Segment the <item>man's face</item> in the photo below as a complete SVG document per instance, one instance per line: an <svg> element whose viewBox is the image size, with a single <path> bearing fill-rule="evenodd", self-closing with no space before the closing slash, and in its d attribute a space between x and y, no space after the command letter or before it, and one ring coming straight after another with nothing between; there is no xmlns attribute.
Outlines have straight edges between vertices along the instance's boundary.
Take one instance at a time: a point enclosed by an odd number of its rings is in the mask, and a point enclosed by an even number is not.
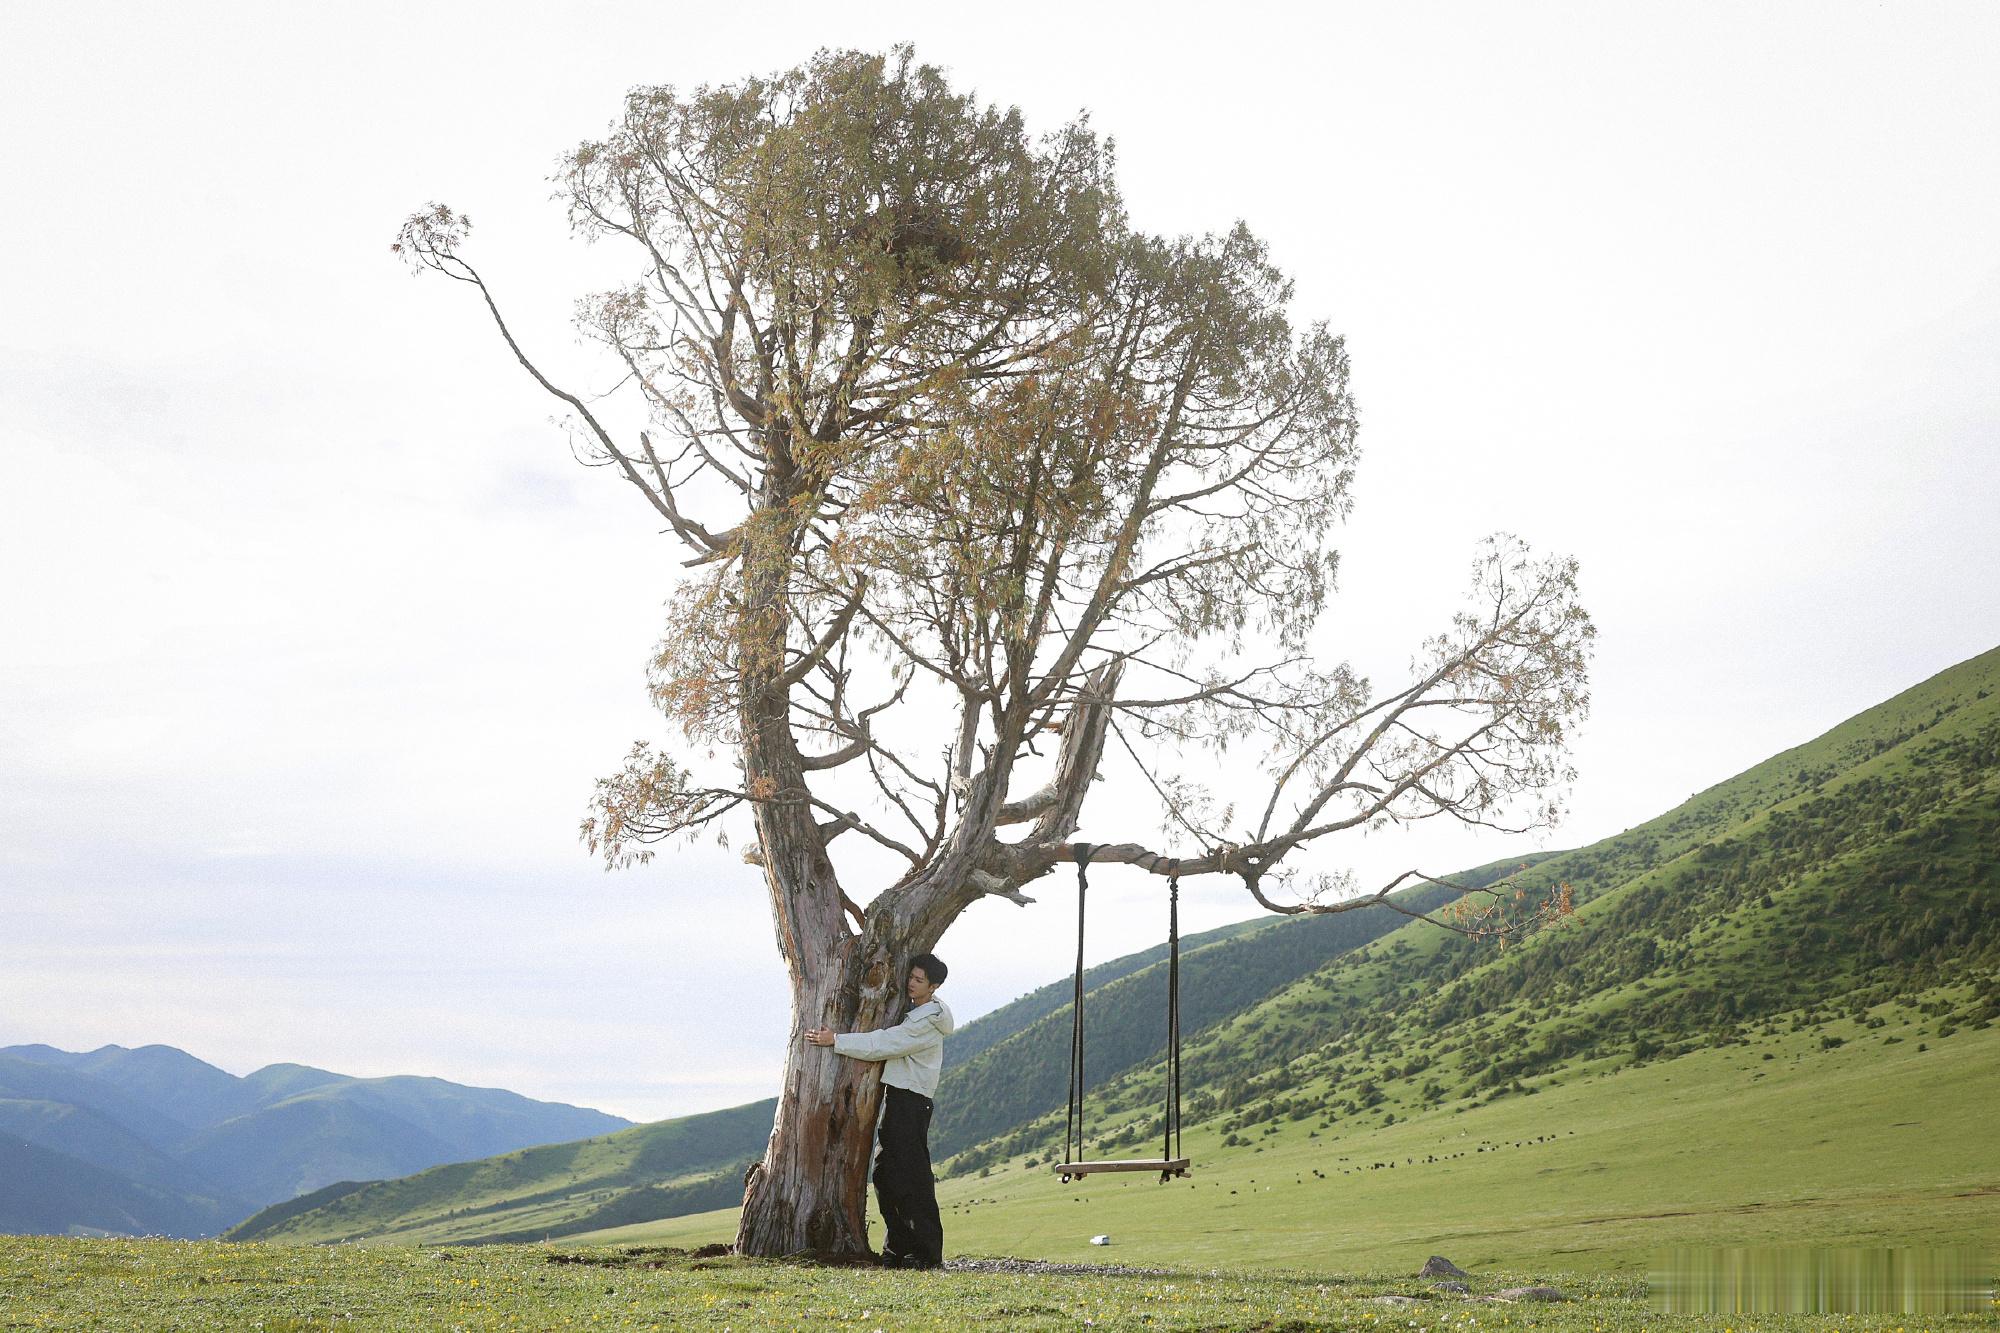
<svg viewBox="0 0 2000 1333"><path fill-rule="evenodd" d="M907 986L907 993L912 1006L920 1005L928 1002L932 997L936 988L934 984L930 982L924 969L919 965L910 970Z"/></svg>

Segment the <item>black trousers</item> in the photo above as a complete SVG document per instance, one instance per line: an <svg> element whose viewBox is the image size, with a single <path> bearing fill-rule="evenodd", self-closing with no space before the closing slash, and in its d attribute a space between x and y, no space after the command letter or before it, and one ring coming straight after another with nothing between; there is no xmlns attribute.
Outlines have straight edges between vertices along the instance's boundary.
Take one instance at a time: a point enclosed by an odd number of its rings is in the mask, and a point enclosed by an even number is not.
<svg viewBox="0 0 2000 1333"><path fill-rule="evenodd" d="M872 1175L887 1233L883 1254L887 1262L929 1267L942 1264L942 1231L928 1146L928 1131L932 1110L932 1100L907 1089L885 1086L886 1107L878 1131L880 1148Z"/></svg>

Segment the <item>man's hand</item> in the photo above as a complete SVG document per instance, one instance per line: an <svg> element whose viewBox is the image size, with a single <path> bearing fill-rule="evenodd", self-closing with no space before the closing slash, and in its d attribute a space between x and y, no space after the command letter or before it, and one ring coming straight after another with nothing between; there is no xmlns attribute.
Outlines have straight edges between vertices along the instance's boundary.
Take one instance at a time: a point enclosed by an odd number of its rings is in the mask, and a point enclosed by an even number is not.
<svg viewBox="0 0 2000 1333"><path fill-rule="evenodd" d="M831 1028L816 1027L805 1030L804 1039L808 1044L824 1047L831 1047L834 1043L836 1034Z"/></svg>

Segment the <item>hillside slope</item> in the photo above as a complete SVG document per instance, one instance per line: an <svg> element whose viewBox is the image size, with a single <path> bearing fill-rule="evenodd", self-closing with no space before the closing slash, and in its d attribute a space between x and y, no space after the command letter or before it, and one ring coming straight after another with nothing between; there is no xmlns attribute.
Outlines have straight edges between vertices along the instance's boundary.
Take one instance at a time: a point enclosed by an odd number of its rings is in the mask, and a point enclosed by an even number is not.
<svg viewBox="0 0 2000 1333"><path fill-rule="evenodd" d="M1432 1251L1484 1261L1636 1268L1651 1248L1672 1243L2000 1243L2000 1161L1992 1153L1990 1097L2000 1068L2000 650L1958 666L1614 839L1549 858L1521 876L1528 886L1569 883L1578 903L1573 917L1508 950L1414 924L1346 954L1195 1035L1186 1045L1187 1144L1197 1175L1167 1187L1130 1177L1059 1188L1048 1174L1064 1132L1060 1115L1042 1116L960 1155L979 1169L944 1184L952 1249L1066 1259L1089 1257L1088 1234L1113 1233L1126 1262L1405 1263ZM1091 1156L1157 1152L1160 1074L1155 1061L1102 1084L1086 1107ZM727 1212L576 1237L678 1244L725 1238L733 1228Z"/></svg>
<svg viewBox="0 0 2000 1333"><path fill-rule="evenodd" d="M1568 882L1578 899L1573 917L1508 950L1414 924L1349 953L1196 1035L1186 1049L1191 1179L1164 1186L1130 1176L1059 1187L1049 1174L1064 1132L1060 1116L1041 1117L960 1156L981 1168L943 1183L950 1250L1076 1260L1094 1257L1086 1237L1110 1233L1122 1261L1273 1266L1407 1264L1436 1251L1470 1263L1636 1269L1669 1244L2000 1245L2000 1159L1993 1154L1991 1096L2000 1074L2000 649L1965 662L1627 833L1537 864L1526 883ZM1105 1083L1089 1100L1090 1155L1157 1151L1159 1074L1156 1062ZM576 1242L704 1243L734 1232L728 1211L576 1236Z"/></svg>
<svg viewBox="0 0 2000 1333"><path fill-rule="evenodd" d="M1338 956L1406 926L1411 912L1434 911L1456 895L1440 888L1418 888L1395 896L1405 912L1377 905L1342 914L1256 920L1216 937L1185 940L1182 961L1182 1024L1184 1033L1196 1032L1238 1011ZM1036 993L1060 992L1061 1003L999 1042L950 1068L941 1082L932 1132L932 1154L940 1158L958 1153L1066 1102L1071 1021L1071 984L1058 982ZM1087 1075L1091 1081L1107 1080L1161 1057L1166 1044L1167 968L1164 946L1130 958L1139 964L1122 968L1085 996ZM1510 860L1463 874L1457 881L1475 886L1490 884L1528 863ZM959 1166L973 1170L983 1162L973 1155Z"/></svg>
<svg viewBox="0 0 2000 1333"><path fill-rule="evenodd" d="M1859 1039L1865 1027L1838 1019L1821 1031L1783 1031L1738 1047L1696 1050L1669 1060L1613 1066L1544 1086L1541 1093L1421 1112L1392 1124L1291 1122L1259 1127L1251 1143L1226 1146L1218 1120L1190 1128L1185 1143L1195 1165L1193 1178L1163 1186L1152 1177L1099 1177L1068 1187L1020 1159L940 1183L947 1254L1103 1263L1108 1255L1088 1238L1108 1234L1112 1261L1251 1271L1408 1273L1429 1254L1444 1254L1473 1271L1643 1273L1666 1246L1975 1246L1991 1255L2000 1244L2000 1170L1991 1151L1991 1088L2000 1085L2000 1025L1938 1037L1939 1021L1921 1012L1940 997L1923 993L1871 1012L1906 1039L1888 1048ZM572 1236L559 1244L701 1246L734 1237L734 1209ZM1842 1047L1821 1050L1825 1036L1846 1036Z"/></svg>
<svg viewBox="0 0 2000 1333"><path fill-rule="evenodd" d="M776 1099L642 1126L591 1139L530 1148L487 1159L447 1165L397 1179L343 1184L255 1215L226 1234L232 1240L330 1241L363 1237L430 1242L509 1238L529 1239L665 1215L655 1209L666 1199L668 1211L699 1211L741 1198L743 1169L769 1136L775 1104Z"/></svg>
<svg viewBox="0 0 2000 1333"><path fill-rule="evenodd" d="M1966 986L1965 1020L1979 1023L2000 1015L2000 707L2000 651L1982 655L1620 837L1552 858L1523 874L1523 883L1567 881L1580 903L1574 918L1505 952L1440 932L1406 928L1202 1034L1185 1055L1191 1082L1226 1110L1261 1100L1294 1107L1311 1098L1346 1115L1387 1116L1470 1096L1509 1095L1579 1060L1643 1060L1744 1041L1782 1015L1804 1027L1939 987ZM1135 1099L1108 1089L1107 1106Z"/></svg>

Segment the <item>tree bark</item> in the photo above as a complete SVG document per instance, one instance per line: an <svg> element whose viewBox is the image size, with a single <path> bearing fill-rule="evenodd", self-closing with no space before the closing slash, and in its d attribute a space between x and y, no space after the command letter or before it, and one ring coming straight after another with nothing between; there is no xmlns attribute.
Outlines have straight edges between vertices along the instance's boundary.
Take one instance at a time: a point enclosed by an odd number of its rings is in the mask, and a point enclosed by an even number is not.
<svg viewBox="0 0 2000 1333"><path fill-rule="evenodd" d="M927 911L913 911L914 886L891 888L871 907L864 932L856 936L842 929L837 908L821 922L823 894L781 894L782 859L766 866L776 907L783 897L794 910L804 906L821 928L803 938L824 946L803 948L791 955L792 1021L781 1094L765 1156L748 1174L736 1245L740 1254L775 1258L807 1251L823 1258L871 1258L866 1227L869 1170L882 1093L880 1064L842 1056L802 1040L807 1027L827 1026L839 1031L870 1031L896 1022L902 1015L909 958L932 948L965 902L956 896Z"/></svg>
<svg viewBox="0 0 2000 1333"><path fill-rule="evenodd" d="M1008 775L1004 768L979 775L952 847L925 874L887 890L870 905L861 935L847 933L840 916L838 888L822 842L805 836L783 808L761 807L758 813L763 859L779 942L792 980L792 1021L782 1091L765 1157L748 1173L736 1247L741 1254L777 1257L805 1251L834 1258L867 1257L866 1204L872 1145L881 1100L880 1067L803 1043L805 1028L824 1025L840 1031L871 1031L900 1017L909 958L934 947L947 928L982 892L968 883L981 851L989 848ZM1114 667L1095 672L1064 736L1051 801L1036 820L1036 835L1058 839L1074 827L1084 794L1097 769L1119 671ZM768 765L784 755L784 737L774 734L745 752Z"/></svg>
<svg viewBox="0 0 2000 1333"><path fill-rule="evenodd" d="M844 967L816 979L801 978L794 984L791 1033L780 1098L765 1156L748 1173L736 1244L739 1253L771 1258L803 1252L835 1258L866 1257L870 1252L866 1224L867 1178L881 1096L879 1065L836 1055L830 1048L808 1046L802 1039L805 1028L825 1024L841 1030L872 1029L888 1018L897 991L887 962L866 972L880 974L877 986L843 986Z"/></svg>

